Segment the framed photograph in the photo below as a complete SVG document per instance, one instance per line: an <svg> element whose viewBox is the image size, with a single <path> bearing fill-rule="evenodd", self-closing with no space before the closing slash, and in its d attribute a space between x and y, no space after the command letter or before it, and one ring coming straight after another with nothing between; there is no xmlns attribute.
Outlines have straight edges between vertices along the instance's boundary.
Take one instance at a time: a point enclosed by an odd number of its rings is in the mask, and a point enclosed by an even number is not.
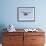
<svg viewBox="0 0 46 46"><path fill-rule="evenodd" d="M17 21L26 22L30 21L28 22L34 22L35 20L35 7L18 7L17 10Z"/></svg>

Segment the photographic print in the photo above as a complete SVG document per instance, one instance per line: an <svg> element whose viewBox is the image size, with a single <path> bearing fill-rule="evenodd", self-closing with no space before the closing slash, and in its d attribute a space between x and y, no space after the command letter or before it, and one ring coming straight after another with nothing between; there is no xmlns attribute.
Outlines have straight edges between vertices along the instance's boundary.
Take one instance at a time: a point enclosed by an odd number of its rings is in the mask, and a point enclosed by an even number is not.
<svg viewBox="0 0 46 46"><path fill-rule="evenodd" d="M17 10L17 20L20 21L28 22L29 20L29 22L34 21L35 21L35 7L18 7Z"/></svg>

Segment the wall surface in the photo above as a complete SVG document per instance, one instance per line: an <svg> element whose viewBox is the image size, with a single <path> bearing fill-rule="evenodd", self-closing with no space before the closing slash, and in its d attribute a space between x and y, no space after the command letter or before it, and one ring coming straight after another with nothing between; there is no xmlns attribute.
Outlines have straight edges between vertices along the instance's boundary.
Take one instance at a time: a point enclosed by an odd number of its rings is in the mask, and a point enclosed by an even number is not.
<svg viewBox="0 0 46 46"><path fill-rule="evenodd" d="M32 28L30 27L34 28L38 28L36 27L42 28L46 33L46 0L0 0L0 32L2 28L6 27L10 24L12 24L17 28L30 28L28 27ZM17 7L35 7L35 22L18 22L17 19Z"/></svg>
<svg viewBox="0 0 46 46"><path fill-rule="evenodd" d="M23 28L36 27L40 27L44 29L46 28L46 20L45 22L46 18L46 4L45 6L46 2L45 0L44 1L42 0L19 0L21 1L17 0L1 0L1 9L0 22L0 26L2 23L2 27L4 24L6 26L10 24L12 24L17 28ZM17 7L35 7L35 22L17 22Z"/></svg>

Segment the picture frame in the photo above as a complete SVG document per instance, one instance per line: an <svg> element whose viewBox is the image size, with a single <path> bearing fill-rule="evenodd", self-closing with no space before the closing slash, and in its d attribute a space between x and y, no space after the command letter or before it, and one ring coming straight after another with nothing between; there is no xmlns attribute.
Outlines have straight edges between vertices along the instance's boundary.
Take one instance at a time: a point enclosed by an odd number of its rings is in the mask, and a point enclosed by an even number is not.
<svg viewBox="0 0 46 46"><path fill-rule="evenodd" d="M17 21L22 22L34 22L35 20L35 7L18 7L17 10Z"/></svg>

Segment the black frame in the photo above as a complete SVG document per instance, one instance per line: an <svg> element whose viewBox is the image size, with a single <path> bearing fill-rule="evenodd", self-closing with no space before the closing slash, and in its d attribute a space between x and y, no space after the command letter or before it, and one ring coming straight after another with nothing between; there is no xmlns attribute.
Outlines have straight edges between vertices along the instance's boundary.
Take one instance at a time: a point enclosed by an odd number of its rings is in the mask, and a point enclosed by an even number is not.
<svg viewBox="0 0 46 46"><path fill-rule="evenodd" d="M18 7L17 10L17 21L20 22L35 22L35 7ZM19 20L19 8L34 8L34 20Z"/></svg>

